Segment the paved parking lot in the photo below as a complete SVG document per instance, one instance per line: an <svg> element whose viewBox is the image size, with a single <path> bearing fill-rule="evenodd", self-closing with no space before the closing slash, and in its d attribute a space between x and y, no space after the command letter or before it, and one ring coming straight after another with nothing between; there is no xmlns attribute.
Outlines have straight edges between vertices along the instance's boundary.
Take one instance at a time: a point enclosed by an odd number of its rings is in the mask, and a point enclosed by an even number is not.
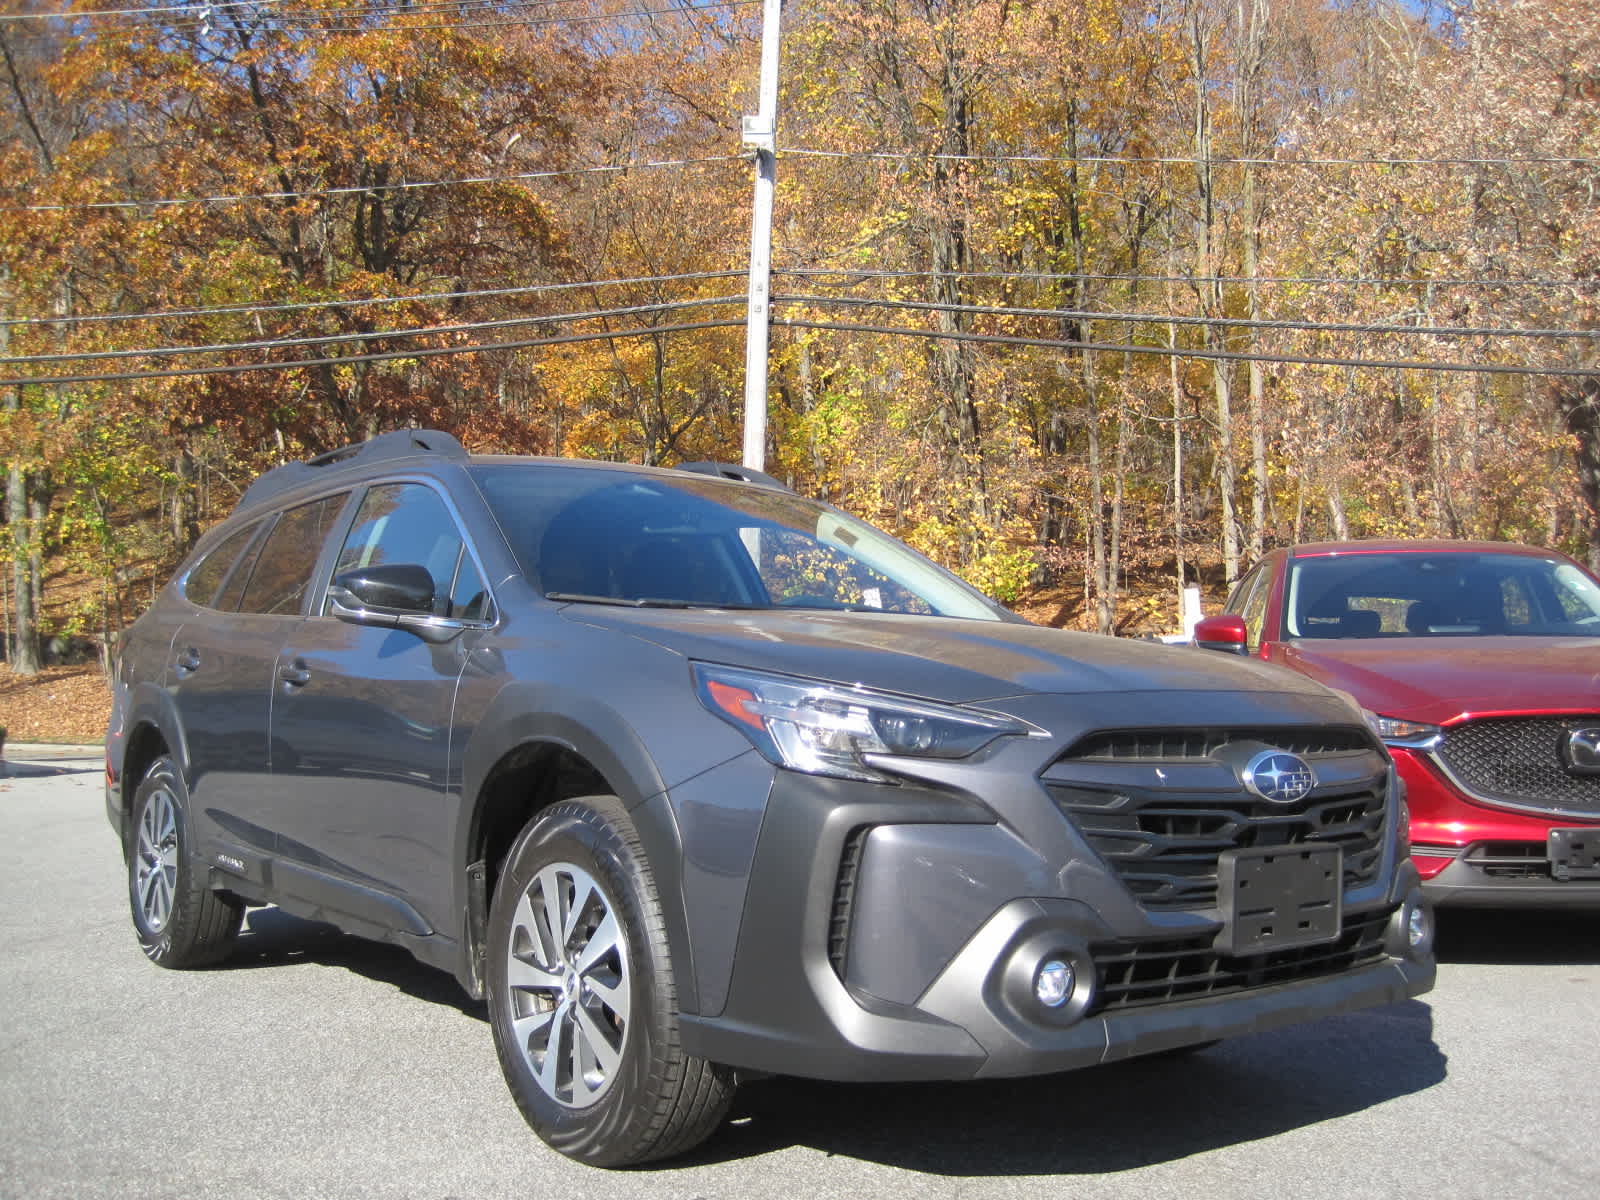
<svg viewBox="0 0 1600 1200"><path fill-rule="evenodd" d="M1238 1040L1196 1056L1002 1084L851 1087L772 1079L745 1088L728 1126L694 1158L651 1170L605 1174L551 1154L526 1129L502 1086L483 1013L445 976L405 956L269 910L253 910L234 962L209 972L165 973L144 961L129 930L120 855L104 820L99 760L40 760L10 747L0 795L0 1069L0 1197L29 1197L730 1197L1421 1197L1594 1196L1595 1137L1600 1124L1600 916L1467 916L1445 921L1440 987L1423 999L1392 1008Z"/></svg>

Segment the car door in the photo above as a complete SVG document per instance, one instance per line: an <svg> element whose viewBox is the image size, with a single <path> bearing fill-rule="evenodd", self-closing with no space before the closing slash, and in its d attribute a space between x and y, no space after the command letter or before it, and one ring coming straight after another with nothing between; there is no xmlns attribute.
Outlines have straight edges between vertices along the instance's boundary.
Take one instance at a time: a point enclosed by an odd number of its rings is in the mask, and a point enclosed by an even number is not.
<svg viewBox="0 0 1600 1200"><path fill-rule="evenodd" d="M268 519L268 528L241 540L250 542L213 597L208 584L206 600L178 631L171 648L172 693L186 749L188 777L200 854L210 860L222 855L250 879L264 881L262 862L276 854L276 835L269 801L270 711L278 650L290 630L304 619L302 610L323 544L347 497L344 492L292 507Z"/></svg>
<svg viewBox="0 0 1600 1200"><path fill-rule="evenodd" d="M451 820L446 789L455 688L473 640L472 632L443 641L429 641L408 629L354 623L335 617L325 597L320 611L298 626L280 648L272 717L274 797L282 814L285 855L278 886L364 922L423 935L448 911ZM465 620L474 629L483 627L489 608L481 573L450 505L426 482L379 483L366 490L325 584L353 572L408 563L426 568L434 583L434 599L423 616Z"/></svg>

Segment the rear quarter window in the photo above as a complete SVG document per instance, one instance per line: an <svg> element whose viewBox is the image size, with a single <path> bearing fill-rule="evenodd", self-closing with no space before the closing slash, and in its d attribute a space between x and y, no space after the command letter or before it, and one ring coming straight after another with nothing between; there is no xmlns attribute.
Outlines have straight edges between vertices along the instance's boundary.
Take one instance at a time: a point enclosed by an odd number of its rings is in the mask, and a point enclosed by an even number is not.
<svg viewBox="0 0 1600 1200"><path fill-rule="evenodd" d="M288 509L282 513L261 548L239 606L241 611L268 614L290 614L299 612L327 535L343 507L347 493L340 493Z"/></svg>
<svg viewBox="0 0 1600 1200"><path fill-rule="evenodd" d="M261 522L255 521L229 535L208 552L187 572L183 584L183 593L186 599L199 606L214 607L217 593L242 552L259 530Z"/></svg>

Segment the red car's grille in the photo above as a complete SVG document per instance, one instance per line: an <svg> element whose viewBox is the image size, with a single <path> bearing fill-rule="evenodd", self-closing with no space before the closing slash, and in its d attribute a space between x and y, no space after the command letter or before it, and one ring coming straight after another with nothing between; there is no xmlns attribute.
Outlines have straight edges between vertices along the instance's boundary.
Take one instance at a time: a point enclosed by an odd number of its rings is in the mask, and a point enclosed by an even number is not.
<svg viewBox="0 0 1600 1200"><path fill-rule="evenodd" d="M1579 775L1569 769L1562 753L1572 727L1600 725L1600 713L1581 717L1491 718L1470 721L1446 730L1435 755L1441 764L1465 791L1485 801L1559 815L1565 814L1600 817L1600 775Z"/></svg>
<svg viewBox="0 0 1600 1200"><path fill-rule="evenodd" d="M1462 860L1485 875L1496 878L1552 879L1552 871L1546 845L1542 842L1511 842L1498 841L1475 844L1462 854Z"/></svg>

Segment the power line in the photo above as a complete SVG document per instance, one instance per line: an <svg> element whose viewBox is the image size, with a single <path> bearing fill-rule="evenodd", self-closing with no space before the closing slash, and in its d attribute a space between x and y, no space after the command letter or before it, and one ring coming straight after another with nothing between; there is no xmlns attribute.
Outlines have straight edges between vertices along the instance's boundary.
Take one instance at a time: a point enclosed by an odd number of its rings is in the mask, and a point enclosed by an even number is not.
<svg viewBox="0 0 1600 1200"><path fill-rule="evenodd" d="M1416 167L1449 166L1518 166L1525 165L1600 166L1600 158L1577 156L1385 158L1280 158L1169 156L1086 155L1073 157L1032 154L1000 155L929 153L913 151L839 151L791 147L784 147L783 154L788 156L859 161L918 161L986 164L1007 163L1034 165L1124 165L1301 167L1345 166Z"/></svg>
<svg viewBox="0 0 1600 1200"><path fill-rule="evenodd" d="M116 17L143 18L159 27L190 29L213 27L208 16L228 10L248 10L243 14L289 25L311 26L322 20L342 21L477 11L499 11L515 8L552 8L587 2L582 0L472 0L461 2L442 0L412 4L306 8L283 11L277 7L283 0L216 0L212 2L135 8L91 9L67 9L22 13L0 14L0 25L58 21L69 22ZM745 6L740 0L698 0L668 9L632 10L574 18L583 21L635 16L670 15L692 15L704 9L721 9ZM487 23L493 25L563 23L567 19L534 18ZM151 20L164 15L180 19L168 21Z"/></svg>
<svg viewBox="0 0 1600 1200"><path fill-rule="evenodd" d="M731 10L759 5L762 0L702 0L692 6L634 10L621 10L611 13L544 18L525 18L472 22L440 22L427 24L407 22L391 27L408 32L444 30L457 31L511 28L531 28L615 23L631 19L662 16L689 17L710 10ZM326 34L374 32L373 26L357 24L332 25L308 24L302 27L306 33Z"/></svg>
<svg viewBox="0 0 1600 1200"><path fill-rule="evenodd" d="M196 197L137 199L50 205L30 205L7 208L0 211L45 213L148 208L287 200L397 192L460 186L522 182L589 175L625 173L632 170L671 168L740 161L739 155L718 155L670 160L653 160L552 170L422 181L349 186L276 192L220 194Z"/></svg>
<svg viewBox="0 0 1600 1200"><path fill-rule="evenodd" d="M942 278L1012 281L1052 282L1080 280L1191 284L1255 284L1325 286L1450 286L1564 288L1600 288L1600 278L1536 279L1513 280L1477 277L1445 277L1433 278L1387 277L1190 275L1163 275L1128 273L963 271L861 269L849 267L773 267L773 274L807 277L847 276L859 280L879 279Z"/></svg>
<svg viewBox="0 0 1600 1200"><path fill-rule="evenodd" d="M0 357L0 366L32 365L139 358L168 357L311 347L351 342L367 342L398 338L447 335L518 327L527 325L592 320L692 308L744 303L744 296L693 299L562 314L538 315L445 325L370 331L350 331L332 334L226 343L57 353Z"/></svg>
<svg viewBox="0 0 1600 1200"><path fill-rule="evenodd" d="M1095 321L1123 324L1151 324L1329 333L1397 334L1448 337L1488 337L1566 339L1600 339L1600 330L1457 326L1423 326L1392 323L1352 323L1298 319L1255 319L1239 317L1213 317L1152 313L1135 313L961 304L868 298L773 294L772 304L814 305L820 307L870 307L977 315Z"/></svg>
<svg viewBox="0 0 1600 1200"><path fill-rule="evenodd" d="M20 23L33 21L64 20L118 16L152 17L169 14L197 17L208 11L239 9L256 10L279 8L286 0L194 0L190 3L130 8L83 9L66 9L25 13L0 14L0 22ZM473 10L521 7L548 7L587 2L589 0L422 0L402 5L383 5L369 3L359 8L348 6L337 8L300 8L278 14L284 20L306 19L327 15L349 15L353 12L404 14L412 12Z"/></svg>
<svg viewBox="0 0 1600 1200"><path fill-rule="evenodd" d="M242 374L264 371L282 371L321 366L336 366L407 359L518 350L537 347L603 340L662 335L697 330L743 326L741 319L707 321L609 331L563 335L514 341L445 347L421 347L408 350L270 363L243 364L163 370L57 376L51 375L0 378L0 387L41 386L45 387L172 378Z"/></svg>
<svg viewBox="0 0 1600 1200"><path fill-rule="evenodd" d="M297 14L280 14L274 18L277 33L286 34L297 32L304 35L364 34L388 30L411 33L443 30L461 32L474 30L606 24L641 18L668 17L688 18L710 10L732 10L759 5L763 0L700 0L692 4L668 8L625 10L609 13L539 18L516 18L488 21L444 21L431 23L397 22L384 26L355 15L359 23L333 24L296 20ZM200 15L153 24L158 33L169 34L218 32L217 28ZM60 40L55 34L27 34L10 40L14 43ZM373 16L405 16L405 10L373 11ZM98 15L93 13L58 14L62 19ZM251 32L262 32L275 26L263 24L252 28ZM66 34L70 39L89 35Z"/></svg>
<svg viewBox="0 0 1600 1200"><path fill-rule="evenodd" d="M620 277L611 279L488 289L480 289L293 303L252 303L144 312L20 318L6 318L2 323L14 326L54 326L228 315L330 310L375 305L529 295L594 288L673 282L696 281L744 277L747 273L741 269L653 276Z"/></svg>
<svg viewBox="0 0 1600 1200"><path fill-rule="evenodd" d="M1397 369L1526 376L1600 378L1600 367L1540 367L1504 364L1302 356L1103 342L920 329L901 326L879 326L774 317L774 324L794 328L878 335L922 337L971 343L1097 351L1207 360L1242 361L1349 368Z"/></svg>

